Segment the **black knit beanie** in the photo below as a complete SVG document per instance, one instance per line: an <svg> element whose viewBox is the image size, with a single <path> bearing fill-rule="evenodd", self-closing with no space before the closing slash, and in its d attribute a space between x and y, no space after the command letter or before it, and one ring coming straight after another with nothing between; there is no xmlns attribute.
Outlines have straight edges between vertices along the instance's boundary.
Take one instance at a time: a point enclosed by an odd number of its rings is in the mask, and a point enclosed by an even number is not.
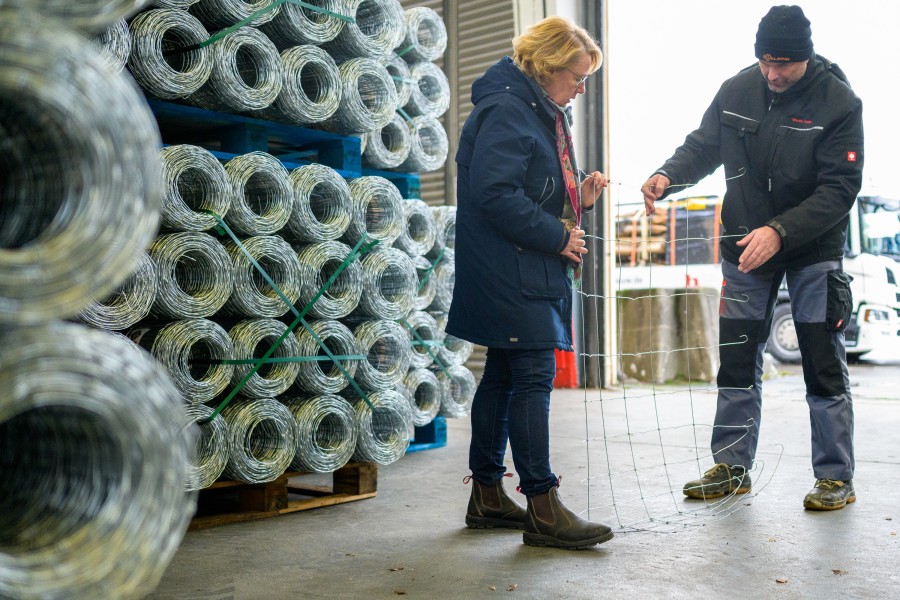
<svg viewBox="0 0 900 600"><path fill-rule="evenodd" d="M783 5L772 7L759 23L755 46L755 54L757 58L771 62L798 62L812 58L813 52L810 23L799 6L787 6Z"/></svg>

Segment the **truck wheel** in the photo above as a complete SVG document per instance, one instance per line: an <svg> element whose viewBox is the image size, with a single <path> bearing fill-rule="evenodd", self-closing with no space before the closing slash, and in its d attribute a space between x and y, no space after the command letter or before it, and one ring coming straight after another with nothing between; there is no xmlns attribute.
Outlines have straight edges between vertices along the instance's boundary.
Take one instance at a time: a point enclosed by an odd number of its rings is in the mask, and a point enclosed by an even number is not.
<svg viewBox="0 0 900 600"><path fill-rule="evenodd" d="M776 305L774 312L771 330L767 345L767 351L778 361L782 363L799 363L801 359L798 340L790 308L790 304L785 302Z"/></svg>

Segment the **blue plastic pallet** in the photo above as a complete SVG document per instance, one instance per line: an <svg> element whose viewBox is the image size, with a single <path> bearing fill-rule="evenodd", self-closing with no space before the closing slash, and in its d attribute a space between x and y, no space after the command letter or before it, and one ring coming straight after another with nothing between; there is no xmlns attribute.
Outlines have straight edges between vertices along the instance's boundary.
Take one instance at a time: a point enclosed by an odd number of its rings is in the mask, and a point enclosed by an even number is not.
<svg viewBox="0 0 900 600"><path fill-rule="evenodd" d="M437 416L432 422L427 425L420 427L415 427L414 437L406 451L408 453L447 446L447 429L446 418L442 416Z"/></svg>

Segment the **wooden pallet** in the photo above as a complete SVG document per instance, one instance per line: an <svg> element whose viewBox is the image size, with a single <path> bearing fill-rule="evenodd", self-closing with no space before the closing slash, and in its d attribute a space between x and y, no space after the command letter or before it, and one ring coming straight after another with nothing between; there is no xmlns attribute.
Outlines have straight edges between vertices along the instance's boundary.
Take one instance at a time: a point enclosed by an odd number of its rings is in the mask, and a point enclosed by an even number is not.
<svg viewBox="0 0 900 600"><path fill-rule="evenodd" d="M220 480L199 492L197 511L188 529L202 529L225 524L259 519L375 497L377 493L377 465L370 463L350 463L331 474L332 486L321 485L322 476L289 471L274 481L262 484L248 484L236 481Z"/></svg>

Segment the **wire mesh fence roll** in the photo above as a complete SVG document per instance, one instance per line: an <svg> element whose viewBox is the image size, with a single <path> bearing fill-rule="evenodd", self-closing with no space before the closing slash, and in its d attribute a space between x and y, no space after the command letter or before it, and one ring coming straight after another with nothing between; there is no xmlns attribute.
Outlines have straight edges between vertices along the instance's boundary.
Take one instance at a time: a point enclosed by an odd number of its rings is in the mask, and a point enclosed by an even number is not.
<svg viewBox="0 0 900 600"><path fill-rule="evenodd" d="M431 250L426 255L432 259L436 259L443 251L446 255L446 249L455 250L456 206L439 206L431 208L434 216L436 228L436 234L435 243Z"/></svg>
<svg viewBox="0 0 900 600"><path fill-rule="evenodd" d="M93 36L92 40L107 64L113 72L118 73L124 69L131 51L131 33L127 21L123 18L117 20Z"/></svg>
<svg viewBox="0 0 900 600"><path fill-rule="evenodd" d="M294 417L286 406L274 399L235 399L221 412L228 426L230 454L224 473L230 478L247 483L263 483L275 480L285 472L295 456L296 440Z"/></svg>
<svg viewBox="0 0 900 600"><path fill-rule="evenodd" d="M385 67L394 82L397 95L397 108L401 108L406 105L412 92L412 86L415 82L411 77L408 63L396 53L391 53L380 58L379 60Z"/></svg>
<svg viewBox="0 0 900 600"><path fill-rule="evenodd" d="M92 301L113 291L130 273L158 227L162 191L159 181L159 131L142 95L125 75L111 73L91 41L51 20L31 12L0 8L0 39L4 40L0 60L0 293L0 324L35 324L76 315Z"/></svg>
<svg viewBox="0 0 900 600"><path fill-rule="evenodd" d="M185 409L186 417L179 425L186 427L192 424L196 424L198 432L194 447L194 457L188 462L185 489L189 491L199 490L208 487L220 477L224 470L229 456L227 425L221 414L210 420L214 412L212 408L202 404L188 404Z"/></svg>
<svg viewBox="0 0 900 600"><path fill-rule="evenodd" d="M391 121L381 128L363 134L366 140L366 145L363 156L371 166L381 169L392 169L401 165L408 157L412 143L410 128L399 114L395 114Z"/></svg>
<svg viewBox="0 0 900 600"><path fill-rule="evenodd" d="M394 241L394 246L402 250L411 256L423 256L430 251L434 245L437 233L436 223L430 207L420 199L408 199L403 202L403 207L405 219L405 226L401 231L401 235Z"/></svg>
<svg viewBox="0 0 900 600"><path fill-rule="evenodd" d="M192 0L189 10L191 14L198 18L205 26L215 29L223 29L242 21L257 12L272 4L272 0ZM282 9L283 5L279 5L259 15L247 25L257 27L274 19Z"/></svg>
<svg viewBox="0 0 900 600"><path fill-rule="evenodd" d="M390 246L402 233L404 225L403 199L397 187L385 178L374 176L365 176L353 180L349 185L353 209L351 221L342 238L349 243L355 244L365 236L378 241L385 246Z"/></svg>
<svg viewBox="0 0 900 600"><path fill-rule="evenodd" d="M280 93L283 85L283 67L278 49L263 33L253 27L243 27L226 35L209 46L210 58L212 65L211 73L205 84L187 98L190 103L210 110L239 112L261 110L270 106Z"/></svg>
<svg viewBox="0 0 900 600"><path fill-rule="evenodd" d="M140 257L137 265L126 279L114 291L104 298L93 301L75 317L79 322L98 328L108 330L121 330L129 328L148 315L156 296L158 283L155 265L145 251Z"/></svg>
<svg viewBox="0 0 900 600"><path fill-rule="evenodd" d="M329 287L319 294L341 265L350 255L352 248L338 241L326 241L302 247L297 256L301 266L301 280L306 284L301 287L300 302L305 307L315 300L309 311L310 315L323 319L340 319L351 313L358 305L362 291L362 268L357 260L347 263Z"/></svg>
<svg viewBox="0 0 900 600"><path fill-rule="evenodd" d="M449 143L447 135L440 121L432 116L414 116L408 123L411 143L409 153L406 159L397 169L406 172L430 172L441 168L446 161L449 149Z"/></svg>
<svg viewBox="0 0 900 600"><path fill-rule="evenodd" d="M411 63L433 61L441 57L446 49L448 39L446 27L440 16L432 9L425 7L416 7L405 10L405 23L404 38L397 49L403 52L403 58Z"/></svg>
<svg viewBox="0 0 900 600"><path fill-rule="evenodd" d="M286 121L294 124L309 125L323 121L332 116L339 107L342 89L339 69L332 57L319 47L311 45L301 45L285 49L280 56L284 82L281 90L272 106L259 112L259 116L277 121Z"/></svg>
<svg viewBox="0 0 900 600"><path fill-rule="evenodd" d="M398 0L345 0L345 4L349 10L349 15L354 17L353 21L346 24L334 39L323 44L324 48L339 61L357 57L368 57L377 58L390 53L402 41L405 30L405 21L403 9Z"/></svg>
<svg viewBox="0 0 900 600"><path fill-rule="evenodd" d="M364 133L383 127L393 118L397 105L397 97L395 85L386 68L375 59L359 57L350 59L340 64L339 69L341 81L341 96L339 106L334 115L320 124L321 128L344 134Z"/></svg>
<svg viewBox="0 0 900 600"><path fill-rule="evenodd" d="M403 252L395 248L377 246L361 258L362 272L362 292L358 308L361 313L371 318L397 320L402 319L409 314L416 299L418 284L418 279L415 268L410 258Z"/></svg>
<svg viewBox="0 0 900 600"><path fill-rule="evenodd" d="M449 334L443 333L443 344L439 346L437 356L438 360L442 365L447 366L463 365L468 361L474 350L474 343L461 339ZM434 313L435 320L440 331L444 332L446 328L447 317L447 313Z"/></svg>
<svg viewBox="0 0 900 600"><path fill-rule="evenodd" d="M233 346L228 334L218 323L205 319L188 319L171 322L160 327L153 325L139 326L124 334L133 342L148 350L165 368L186 402L197 404L207 402L223 391L230 381L235 366L221 363L233 359Z"/></svg>
<svg viewBox="0 0 900 600"><path fill-rule="evenodd" d="M424 310L430 306L434 299L436 292L435 282L432 278L432 264L430 260L423 256L416 256L411 258L416 271L418 281L416 295L413 305L413 310Z"/></svg>
<svg viewBox="0 0 900 600"><path fill-rule="evenodd" d="M277 343L279 343L270 357L275 361L264 364L254 373L250 375L256 364L236 364L231 377L232 389L244 383L239 393L248 398L268 398L277 396L288 390L294 383L299 372L301 363L290 360L300 356L298 341L293 334L287 332L287 325L275 319L247 319L236 324L227 332L232 341L234 360L259 360Z"/></svg>
<svg viewBox="0 0 900 600"><path fill-rule="evenodd" d="M409 369L411 349L410 336L403 326L393 321L379 320L361 322L354 327L353 332L362 355L366 355L366 360L359 362L356 374L356 379L365 389L376 390L393 389L403 378Z"/></svg>
<svg viewBox="0 0 900 600"><path fill-rule="evenodd" d="M68 28L73 28L83 32L96 33L120 19L126 18L140 10L144 5L148 4L147 0L88 0L77 2L69 0L6 0L2 4L17 9L28 9L44 15L56 18L61 23L65 23Z"/></svg>
<svg viewBox="0 0 900 600"><path fill-rule="evenodd" d="M282 229L287 223L293 210L294 198L293 189L288 171L278 159L266 152L253 152L232 158L225 166L226 177L231 186L231 204L224 220L239 234L251 236L272 234Z"/></svg>
<svg viewBox="0 0 900 600"><path fill-rule="evenodd" d="M231 258L223 245L211 235L200 232L179 232L159 235L149 247L149 253L157 269L158 279L157 295L150 313L156 316L182 318L197 318L211 316L223 306L232 294L234 281Z"/></svg>
<svg viewBox="0 0 900 600"><path fill-rule="evenodd" d="M294 458L290 465L292 469L313 473L331 473L343 467L352 457L356 447L358 434L356 422L356 413L347 400L339 396L326 394L320 394L310 397L283 397L279 399L287 407L294 417L296 429L296 445Z"/></svg>
<svg viewBox="0 0 900 600"><path fill-rule="evenodd" d="M412 428L412 412L409 402L405 396L394 389L381 390L367 394L371 407L353 391L348 389L345 395L354 407L358 434L356 447L353 459L385 465L393 463L404 455L409 445Z"/></svg>
<svg viewBox="0 0 900 600"><path fill-rule="evenodd" d="M450 102L450 92L449 83L446 75L436 64L429 62L420 62L410 65L410 77L415 83L411 85L411 97L403 109L411 116L427 115L425 116L440 117L448 110Z"/></svg>
<svg viewBox="0 0 900 600"><path fill-rule="evenodd" d="M184 51L183 49L200 44L210 37L201 22L184 10L160 8L142 12L130 22L132 37L132 49L128 62L128 66L133 76L148 93L162 99L184 98L194 93L206 83L214 69L210 46L198 47Z"/></svg>
<svg viewBox="0 0 900 600"><path fill-rule="evenodd" d="M139 598L152 593L180 543L196 505L196 494L185 494L184 488L195 429L176 425L184 420L183 402L163 369L146 353L118 335L55 320L44 326L5 329L0 332L0 474L0 575L0 598Z"/></svg>
<svg viewBox="0 0 900 600"><path fill-rule="evenodd" d="M299 45L311 44L320 45L335 38L345 25L345 21L333 15L337 14L348 16L344 0L307 0L306 3L321 9L317 10L289 2L281 5L281 9L270 22L264 23L259 26L276 44L282 50Z"/></svg>
<svg viewBox="0 0 900 600"><path fill-rule="evenodd" d="M428 308L429 311L444 312L448 311L452 300L453 290L455 282L455 262L445 257L435 266L431 276L434 280L435 290L435 296L431 304Z"/></svg>
<svg viewBox="0 0 900 600"><path fill-rule="evenodd" d="M439 412L442 404L443 387L439 382L436 375L431 371L425 368L412 368L403 379L403 383L412 413L412 422L414 426L419 427L427 425L432 422Z"/></svg>
<svg viewBox="0 0 900 600"><path fill-rule="evenodd" d="M286 314L299 297L304 283L301 272L301 267L294 249L280 236L256 236L242 240L241 246L232 241L227 243L225 247L231 261L234 284L232 293L221 309L222 314L274 318ZM281 292L276 291L250 260L247 254L265 271L269 278Z"/></svg>
<svg viewBox="0 0 900 600"><path fill-rule="evenodd" d="M214 228L219 222L210 212L220 216L225 216L231 205L231 188L224 168L217 158L206 149L193 145L183 144L165 147L159 153L162 164L165 192L163 199L162 218L162 227L169 230L184 231L203 231Z"/></svg>
<svg viewBox="0 0 900 600"><path fill-rule="evenodd" d="M347 326L336 320L313 320L306 321L310 328L302 327L295 330L296 341L298 345L297 356L326 358L327 354L322 348L317 338L321 341L332 355L338 359L336 363L330 360L307 361L299 363L299 372L295 383L297 387L310 394L336 394L345 388L349 383L347 376L354 377L362 360L348 357L361 355L361 350L354 335Z"/></svg>
<svg viewBox="0 0 900 600"><path fill-rule="evenodd" d="M463 418L469 415L477 386L474 376L469 369L462 366L450 366L443 369L433 368L438 379L444 389L440 414L449 418Z"/></svg>
<svg viewBox="0 0 900 600"><path fill-rule="evenodd" d="M148 5L154 7L186 10L199 1L200 0L150 0Z"/></svg>
<svg viewBox="0 0 900 600"><path fill-rule="evenodd" d="M411 336L410 368L415 369L425 368L432 364L439 351L444 335L433 316L423 311L413 311L406 317L403 324L408 330Z"/></svg>
<svg viewBox="0 0 900 600"><path fill-rule="evenodd" d="M310 242L319 242L336 240L342 236L350 225L353 217L353 204L350 188L345 179L334 170L324 165L316 163L294 169L290 174L290 180L293 186L294 198L293 209L287 224L287 228L293 237L301 241Z"/></svg>

